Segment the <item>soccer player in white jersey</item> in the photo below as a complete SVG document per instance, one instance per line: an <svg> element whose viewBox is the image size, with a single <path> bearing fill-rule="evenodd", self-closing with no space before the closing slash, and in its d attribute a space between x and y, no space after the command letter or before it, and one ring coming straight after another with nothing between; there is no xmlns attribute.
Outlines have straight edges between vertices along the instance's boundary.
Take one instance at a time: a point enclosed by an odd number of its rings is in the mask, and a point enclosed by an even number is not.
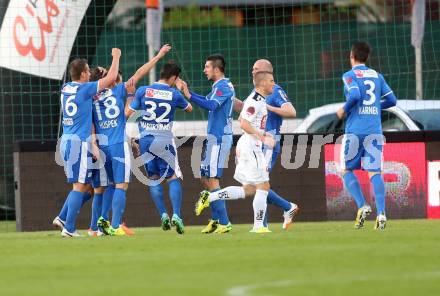
<svg viewBox="0 0 440 296"><path fill-rule="evenodd" d="M343 74L344 90L347 102L336 112L339 119L347 115L344 138L341 147L341 163L343 170L343 176L344 184L353 197L358 208L355 223L355 228L359 229L363 227L367 216L371 213L371 207L367 204L362 192L359 182L353 171L360 169L368 171L369 178L374 192L377 211L377 216L374 229L384 230L387 222L385 211L385 187L381 172L382 168L382 153L384 142L381 120L381 110L396 106L396 98L393 92L386 82L383 76L365 65L368 59L371 49L368 43L361 41L353 44L350 54L351 70Z"/></svg>
<svg viewBox="0 0 440 296"><path fill-rule="evenodd" d="M197 201L195 209L196 215L200 215L203 209L209 206L211 202L218 200L228 200L244 198L253 196L254 224L253 228L250 232L259 233L264 233L271 232L263 224L265 214L267 207L267 196L270 189L268 164L265 158L262 148L263 144L273 149L275 143L275 139L271 134L265 132L265 128L267 115L266 102L266 97L272 93L274 85L274 81L272 73L268 72L258 72L254 77L254 82L255 90L245 101L240 117L240 125L244 133L240 138L237 144L236 151L237 163L235 171L234 178L243 185L242 187L236 186L231 186L215 192L204 192Z"/></svg>
<svg viewBox="0 0 440 296"><path fill-rule="evenodd" d="M263 147L263 151L269 164L269 172L272 170L281 151L280 144L280 129L284 118L295 117L297 112L287 97L286 93L279 85L275 84L273 88L273 92L266 99L267 114L266 129L265 127L266 132L270 133L275 137L276 141L275 147L271 149L264 145ZM267 199L268 204L272 204L284 210L283 216L284 220L282 226L282 228L286 230L291 224L295 215L299 212L299 207L294 203L288 201L271 189L269 192ZM259 59L254 64L252 70L252 76L259 72L268 72L273 73L273 68L271 62L265 59ZM264 223L265 227L268 227L267 221L268 213L266 212Z"/></svg>
<svg viewBox="0 0 440 296"><path fill-rule="evenodd" d="M66 221L57 221L64 226L61 235L64 237L80 236L76 229L76 219L83 202L83 195L90 190L92 159L90 151L92 124L92 102L95 95L101 90L110 86L116 79L118 73L121 51L116 48L112 48L112 64L106 77L94 82L89 82L90 76L90 70L86 60L82 59L75 59L70 64L69 70L72 81L63 85L61 89L61 100L63 112L63 134L61 138L60 150L68 183L74 184L72 189L69 193L66 199L67 215Z"/></svg>

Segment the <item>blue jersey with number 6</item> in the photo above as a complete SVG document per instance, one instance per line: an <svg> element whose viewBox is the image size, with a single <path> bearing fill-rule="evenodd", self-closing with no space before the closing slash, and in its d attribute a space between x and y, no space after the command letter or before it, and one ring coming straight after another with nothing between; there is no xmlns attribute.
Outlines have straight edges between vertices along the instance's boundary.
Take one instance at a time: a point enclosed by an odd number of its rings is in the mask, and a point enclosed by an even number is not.
<svg viewBox="0 0 440 296"><path fill-rule="evenodd" d="M111 145L121 143L125 141L125 125L126 121L124 111L125 101L127 93L126 92L125 83L121 83L110 89L105 89L100 92L93 103L93 120L95 127L95 134L102 135L98 138L100 145ZM107 144L101 139L103 135L108 140Z"/></svg>
<svg viewBox="0 0 440 296"><path fill-rule="evenodd" d="M134 100L131 102L130 107L133 110L142 110L142 118L139 124L139 128L141 135L141 137L147 135L172 137L172 127L175 110L176 108L185 109L187 108L189 104L178 90L169 86L166 84L156 82L149 86L141 86L136 92Z"/></svg>
<svg viewBox="0 0 440 296"><path fill-rule="evenodd" d="M344 92L348 100L351 89L352 90L358 89L360 94L360 98L352 108L348 111L345 132L359 135L378 134L382 134L381 115L381 99L393 93L392 91L384 79L382 75L364 65L357 65L343 75L344 87Z"/></svg>
<svg viewBox="0 0 440 296"><path fill-rule="evenodd" d="M81 141L85 142L91 133L92 117L91 113L93 96L98 92L98 81L95 82L80 83L74 82L69 82L63 85L61 89L61 101L63 112L63 135L78 136Z"/></svg>

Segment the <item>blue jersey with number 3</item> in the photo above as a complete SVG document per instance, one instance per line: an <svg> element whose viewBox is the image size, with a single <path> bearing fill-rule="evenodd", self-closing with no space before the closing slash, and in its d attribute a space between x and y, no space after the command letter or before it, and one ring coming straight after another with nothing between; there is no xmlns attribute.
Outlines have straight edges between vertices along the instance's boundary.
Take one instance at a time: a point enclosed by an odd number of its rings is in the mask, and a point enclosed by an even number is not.
<svg viewBox="0 0 440 296"><path fill-rule="evenodd" d="M107 139L107 143L100 138L98 138L100 145L111 145L121 143L125 141L125 116L124 111L125 101L127 93L126 92L125 83L121 83L110 89L104 89L97 95L97 99L93 103L93 120L95 127L95 134L103 136Z"/></svg>
<svg viewBox="0 0 440 296"><path fill-rule="evenodd" d="M187 108L189 104L178 90L169 86L168 85L156 82L149 86L141 86L136 92L135 99L131 102L130 107L133 110L143 110L143 115L139 125L141 136L148 135L172 137L172 127L175 110L176 108L185 109Z"/></svg>
<svg viewBox="0 0 440 296"><path fill-rule="evenodd" d="M69 82L63 85L61 89L61 101L63 112L63 135L70 135L68 136L77 135L81 141L85 142L91 134L92 118L92 112L91 114L93 96L98 92L98 81L94 82L81 83L73 82Z"/></svg>
<svg viewBox="0 0 440 296"><path fill-rule="evenodd" d="M392 93L392 91L384 79L382 75L364 65L357 65L343 75L344 87L344 92L347 98L351 89L358 88L360 93L360 98L352 108L348 111L345 132L359 135L378 134L382 134L381 115L381 99Z"/></svg>

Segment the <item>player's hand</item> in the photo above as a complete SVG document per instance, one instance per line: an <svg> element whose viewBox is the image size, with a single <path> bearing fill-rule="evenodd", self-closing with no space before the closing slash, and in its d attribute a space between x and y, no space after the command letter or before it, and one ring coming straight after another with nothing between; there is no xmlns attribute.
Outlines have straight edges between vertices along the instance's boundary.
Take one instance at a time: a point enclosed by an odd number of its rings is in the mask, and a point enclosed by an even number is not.
<svg viewBox="0 0 440 296"><path fill-rule="evenodd" d="M175 83L177 89L178 89L183 92L184 96L189 99L191 96L190 92L189 91L187 83L183 80L179 78L178 78Z"/></svg>
<svg viewBox="0 0 440 296"><path fill-rule="evenodd" d="M266 104L266 106L267 110L273 112L274 108L275 107L268 104Z"/></svg>
<svg viewBox="0 0 440 296"><path fill-rule="evenodd" d="M163 45L161 49L159 51L157 55L160 58L164 57L172 48L171 45L167 44Z"/></svg>
<svg viewBox="0 0 440 296"><path fill-rule="evenodd" d="M338 109L336 115L339 116L337 117L341 119L344 118L345 114L345 110L341 107L342 108Z"/></svg>
<svg viewBox="0 0 440 296"><path fill-rule="evenodd" d="M96 161L100 159L100 153L99 148L96 142L93 142L92 145L91 150L92 148L92 159Z"/></svg>
<svg viewBox="0 0 440 296"><path fill-rule="evenodd" d="M272 134L268 133L264 133L262 137L262 141L267 147L272 148L274 147L276 143L275 139Z"/></svg>
<svg viewBox="0 0 440 296"><path fill-rule="evenodd" d="M134 140L136 139L133 139L131 140L132 150L134 158L138 158L140 155L140 149L139 144Z"/></svg>
<svg viewBox="0 0 440 296"><path fill-rule="evenodd" d="M121 55L121 50L118 48L112 48L112 57L115 58L119 58Z"/></svg>
<svg viewBox="0 0 440 296"><path fill-rule="evenodd" d="M130 80L126 82L125 87L126 85L126 90L128 94L134 94L136 90L135 86L134 81L135 80L131 79Z"/></svg>

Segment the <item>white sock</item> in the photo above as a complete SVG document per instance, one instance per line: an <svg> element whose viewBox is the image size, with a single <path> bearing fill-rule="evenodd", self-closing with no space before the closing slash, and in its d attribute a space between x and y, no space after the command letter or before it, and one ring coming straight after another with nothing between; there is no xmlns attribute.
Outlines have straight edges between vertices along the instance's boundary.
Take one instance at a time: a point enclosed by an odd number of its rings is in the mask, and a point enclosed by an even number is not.
<svg viewBox="0 0 440 296"><path fill-rule="evenodd" d="M254 218L254 229L256 229L260 228L264 226L263 223L267 206L267 201L268 191L257 189L254 198L253 202Z"/></svg>
<svg viewBox="0 0 440 296"><path fill-rule="evenodd" d="M209 197L209 201L212 202L220 199L225 200L232 200L245 198L245 192L242 186L230 186L223 189L210 193Z"/></svg>

